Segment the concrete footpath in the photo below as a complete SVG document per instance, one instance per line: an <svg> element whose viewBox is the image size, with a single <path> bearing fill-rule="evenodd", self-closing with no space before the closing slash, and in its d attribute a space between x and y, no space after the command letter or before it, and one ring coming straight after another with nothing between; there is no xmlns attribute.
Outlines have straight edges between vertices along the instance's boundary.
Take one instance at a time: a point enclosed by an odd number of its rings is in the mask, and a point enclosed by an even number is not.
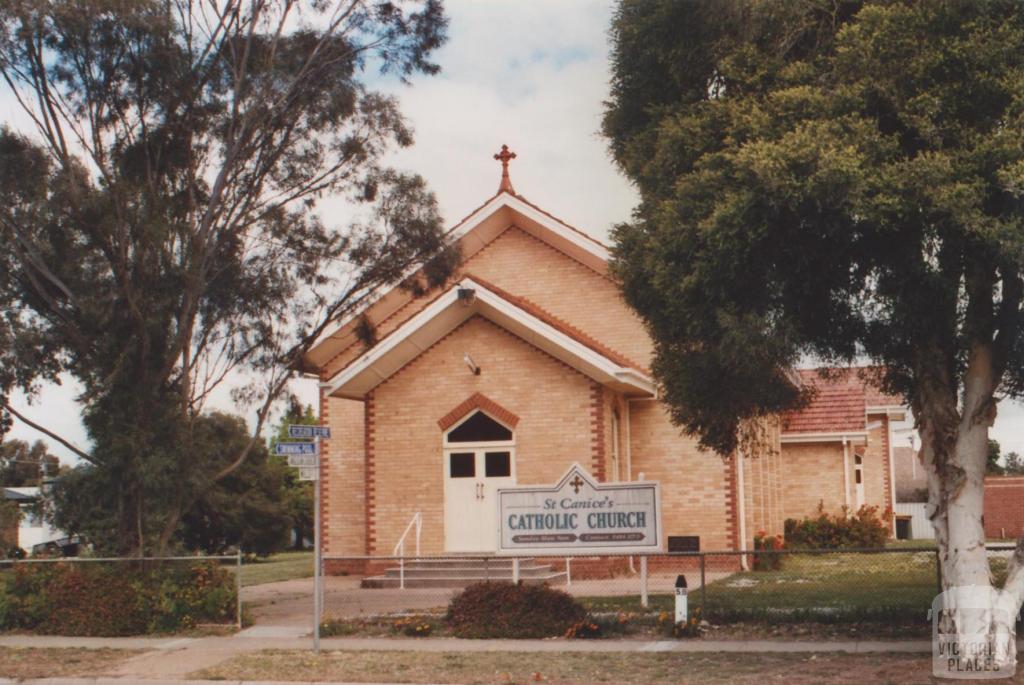
<svg viewBox="0 0 1024 685"><path fill-rule="evenodd" d="M263 650L311 650L312 640L294 629L271 629L267 628L251 628L233 636L186 638L100 638L44 636L0 636L0 647L23 648L129 649L145 651L121 664L113 674L104 677L56 678L16 681L38 685L105 685L145 681L147 685L201 683L208 681L187 680L188 674L219 664L236 656ZM678 640L664 641L624 640L468 640L453 638L364 638L347 637L321 639L322 651L356 651L497 652L571 652L594 653L602 652L639 653L665 652L686 653L816 653L829 652L858 653L931 653L931 641L871 641ZM0 685L14 681L0 678Z"/></svg>

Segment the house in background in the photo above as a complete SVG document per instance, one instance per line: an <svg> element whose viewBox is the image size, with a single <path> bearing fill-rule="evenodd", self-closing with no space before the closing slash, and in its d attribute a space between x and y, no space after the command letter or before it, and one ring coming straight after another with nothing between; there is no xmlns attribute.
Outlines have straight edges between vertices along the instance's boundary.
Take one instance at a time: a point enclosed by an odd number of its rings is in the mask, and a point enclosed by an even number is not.
<svg viewBox="0 0 1024 685"><path fill-rule="evenodd" d="M624 302L608 268L608 247L515 193L507 173L507 156L498 192L451 230L447 238L461 250L462 263L446 284L422 295L398 284L375 294L366 307L324 335L305 358L304 370L321 381L320 418L333 432L321 445L323 548L329 570L362 571L365 556L390 556L413 522L422 522L422 554L496 551L496 491L510 485L553 484L574 462L583 465L598 482L653 480L661 482L663 530L660 545L710 550L750 548L756 532L781 533L785 519L815 515L820 501L830 512L864 504L892 508L891 419L905 415L897 400L872 391L855 373L839 379L809 371L793 374L793 383L813 385L819 392L812 405L800 411L765 421L764 439L757 455L717 455L706 451L672 424L650 371L653 345L641 321Z"/></svg>
<svg viewBox="0 0 1024 685"><path fill-rule="evenodd" d="M17 546L29 553L40 551L48 545L52 545L66 539L66 535L48 524L42 515L40 504L41 498L41 487L4 487L4 495L5 499L16 502L21 510L21 516L17 530L16 541Z"/></svg>
<svg viewBox="0 0 1024 685"><path fill-rule="evenodd" d="M826 511L833 512L845 509L854 513L864 506L879 507L879 514L893 510L895 502L893 453L893 423L905 421L908 412L901 399L879 392L857 373L832 369L810 369L797 371L802 386L814 389L815 397L807 407L782 415L781 436L782 459L787 475L784 492L786 518L802 518L815 515L820 504Z"/></svg>

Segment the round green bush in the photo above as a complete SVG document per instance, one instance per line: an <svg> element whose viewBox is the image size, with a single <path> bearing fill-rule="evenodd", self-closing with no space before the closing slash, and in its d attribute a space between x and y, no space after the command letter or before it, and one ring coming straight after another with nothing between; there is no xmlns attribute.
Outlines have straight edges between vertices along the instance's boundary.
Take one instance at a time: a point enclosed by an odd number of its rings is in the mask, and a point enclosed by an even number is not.
<svg viewBox="0 0 1024 685"><path fill-rule="evenodd" d="M446 619L457 637L481 639L488 638L544 638L564 635L571 626L583 620L586 615L585 609L565 592L542 585L529 585L496 582L471 585L453 599L448 608Z"/></svg>

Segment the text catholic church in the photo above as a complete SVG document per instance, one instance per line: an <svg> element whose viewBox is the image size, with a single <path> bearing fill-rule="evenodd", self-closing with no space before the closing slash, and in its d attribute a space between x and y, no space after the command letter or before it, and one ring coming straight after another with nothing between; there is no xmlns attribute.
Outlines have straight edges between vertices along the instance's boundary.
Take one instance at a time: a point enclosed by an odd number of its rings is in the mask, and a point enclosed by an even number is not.
<svg viewBox="0 0 1024 685"><path fill-rule="evenodd" d="M608 248L515 193L507 173L511 155L503 146L499 191L448 233L461 250L462 263L446 285L419 297L397 286L379 294L363 311L324 337L306 358L306 369L321 379L321 417L334 436L322 444L323 552L329 557L389 556L415 516L422 520L422 553L494 552L498 547L497 490L511 486L552 485L576 462L598 482L659 481L662 513L658 545L668 550L670 539L709 550L748 548L757 531L781 532L784 519L814 515L820 501L830 511L867 504L890 508L894 499L890 421L905 416L898 402L863 386L856 377L825 382L814 371L794 374L794 382L815 384L820 390L811 407L769 423L770 448L740 460L701 451L671 423L649 370L653 346L637 316L626 306L608 272ZM377 341L369 347L356 335L358 320L364 316L375 326Z"/></svg>

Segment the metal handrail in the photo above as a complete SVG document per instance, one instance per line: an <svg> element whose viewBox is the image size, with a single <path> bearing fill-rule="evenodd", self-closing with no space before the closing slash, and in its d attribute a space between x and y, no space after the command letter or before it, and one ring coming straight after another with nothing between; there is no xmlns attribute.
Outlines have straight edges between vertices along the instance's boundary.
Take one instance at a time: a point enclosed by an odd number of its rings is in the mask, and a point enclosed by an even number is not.
<svg viewBox="0 0 1024 685"><path fill-rule="evenodd" d="M413 516L400 538L393 551L393 555L399 558L399 567L400 589L405 589L405 575L404 571L405 549L406 538L415 527L416 545L415 549L417 559L420 555L420 547L422 523L422 516L421 512L416 512Z"/></svg>

